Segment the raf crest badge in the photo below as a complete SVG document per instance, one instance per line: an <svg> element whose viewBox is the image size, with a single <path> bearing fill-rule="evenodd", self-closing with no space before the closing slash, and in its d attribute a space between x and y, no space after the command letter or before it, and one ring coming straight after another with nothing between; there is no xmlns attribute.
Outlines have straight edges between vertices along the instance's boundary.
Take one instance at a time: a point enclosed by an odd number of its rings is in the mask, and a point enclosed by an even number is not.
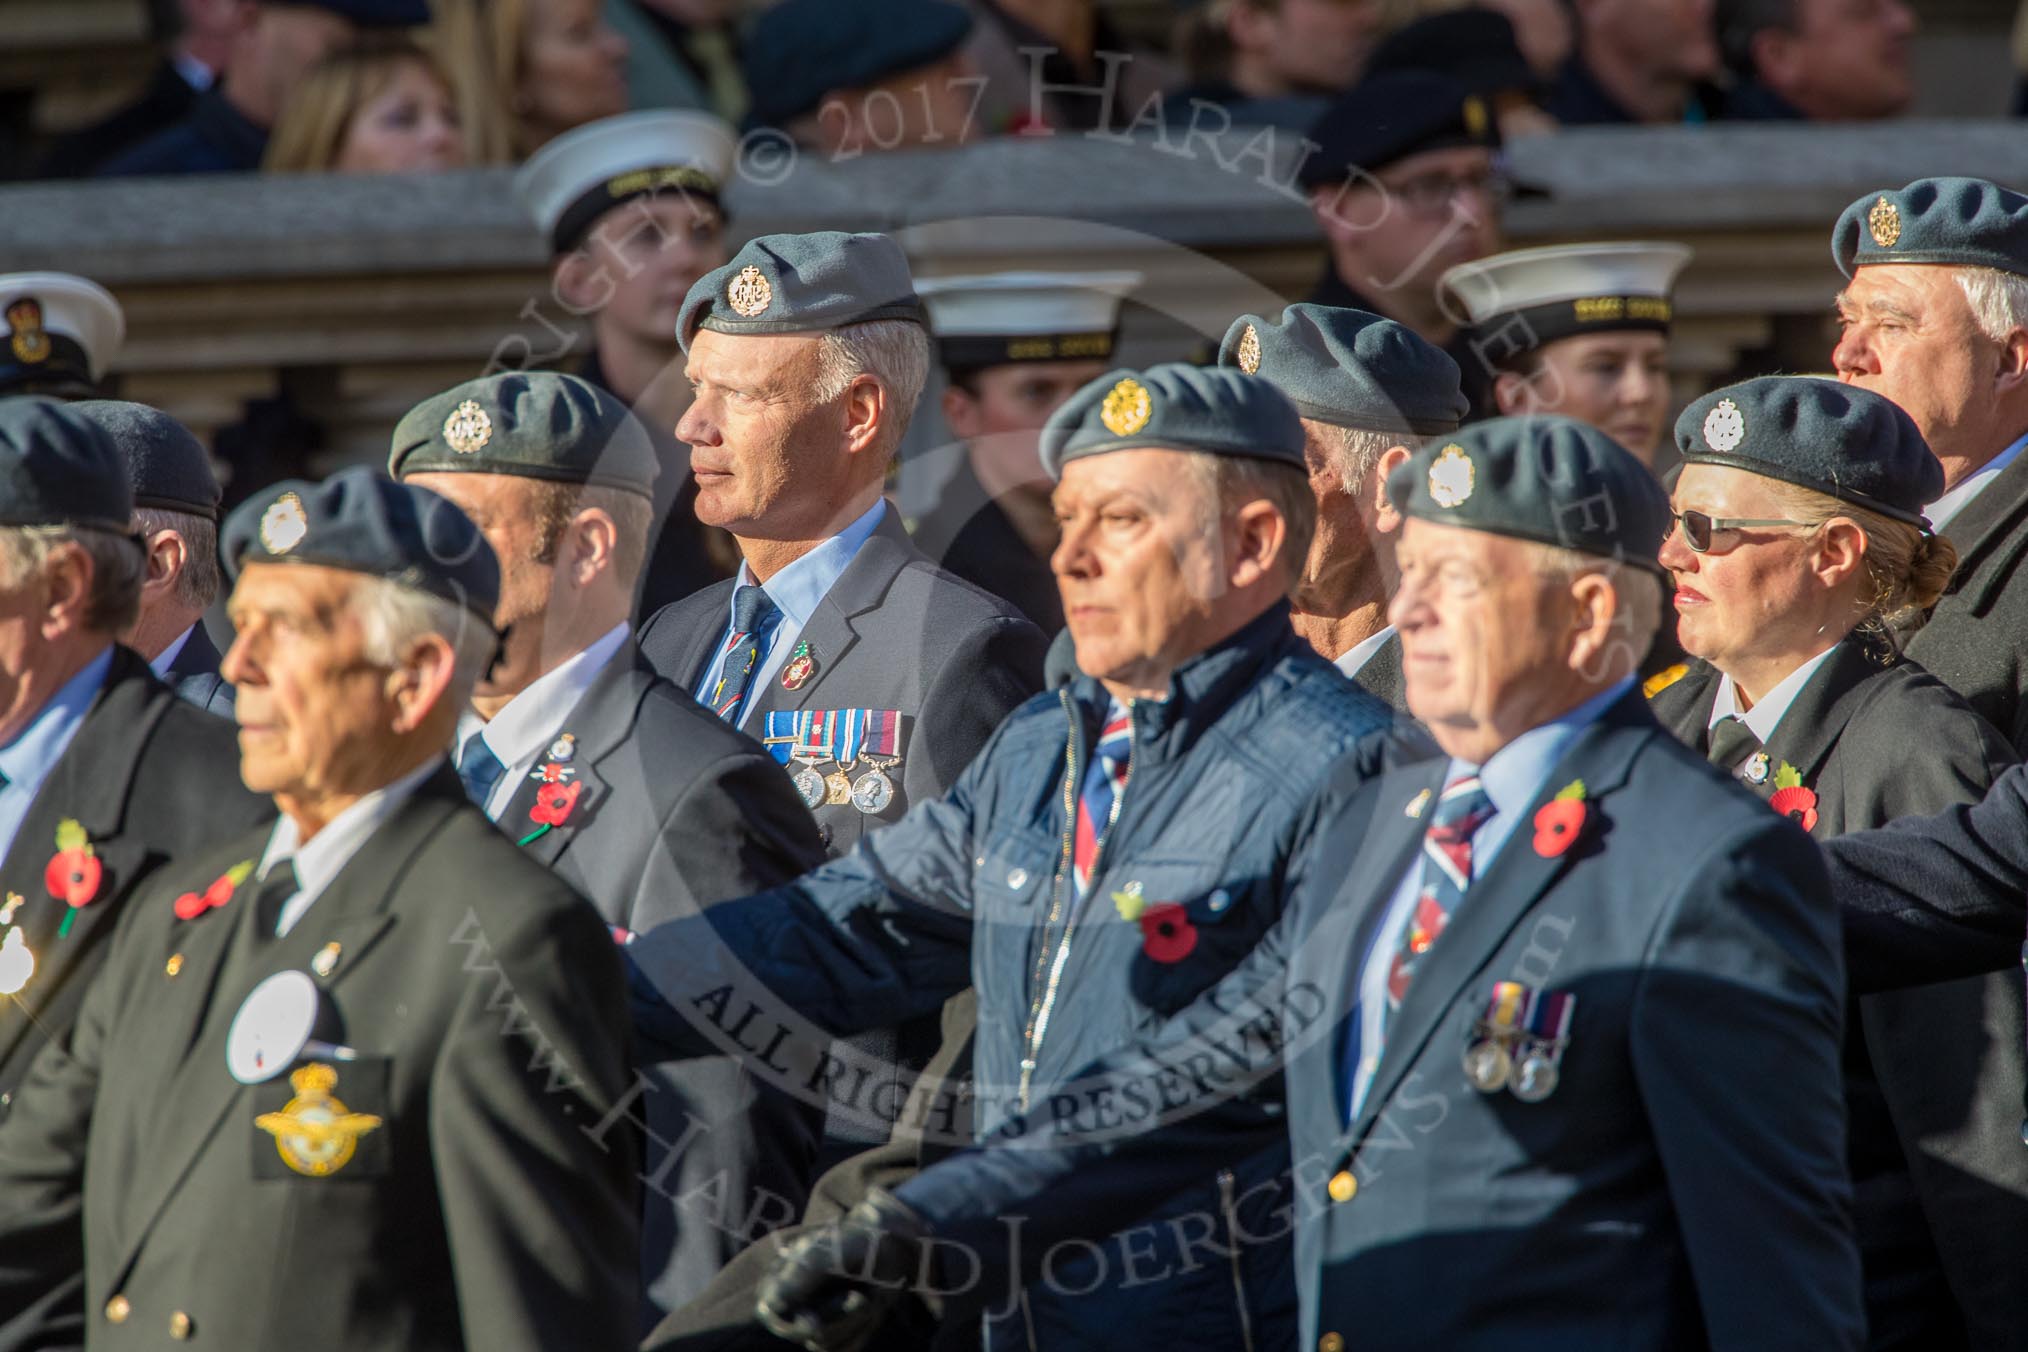
<svg viewBox="0 0 2028 1352"><path fill-rule="evenodd" d="M1261 346L1256 328L1250 322L1242 332L1236 350L1236 358L1239 369L1248 374L1254 374L1258 372L1261 362Z"/></svg>
<svg viewBox="0 0 2028 1352"><path fill-rule="evenodd" d="M1102 404L1100 415L1102 424L1116 436L1129 436L1142 430L1150 419L1152 411L1151 398L1147 389L1136 380L1130 377L1121 380L1108 392Z"/></svg>
<svg viewBox="0 0 2028 1352"><path fill-rule="evenodd" d="M727 302L737 315L747 318L754 318L766 312L773 300L772 287L763 273L756 267L749 265L741 270L729 283L727 289Z"/></svg>
<svg viewBox="0 0 2028 1352"><path fill-rule="evenodd" d="M1703 423L1702 436L1711 450L1722 454L1731 452L1743 442L1746 431L1743 416L1735 402L1728 398L1722 400L1709 411Z"/></svg>
<svg viewBox="0 0 2028 1352"><path fill-rule="evenodd" d="M1445 447L1428 470L1428 486L1431 499L1444 509L1456 508L1470 498L1475 486L1475 466L1461 446L1453 444Z"/></svg>
<svg viewBox="0 0 2028 1352"><path fill-rule="evenodd" d="M1898 242L1902 229L1899 211L1894 203L1882 194L1869 211L1867 221L1870 236L1877 246L1884 249L1892 249Z"/></svg>
<svg viewBox="0 0 2028 1352"><path fill-rule="evenodd" d="M51 354L52 346L43 325L43 310L38 300L24 298L11 303L6 310L6 319L11 335L11 349L15 357L23 363L33 365L46 361Z"/></svg>
<svg viewBox="0 0 2028 1352"><path fill-rule="evenodd" d="M493 433L493 427L490 417L478 403L472 400L465 400L459 404L447 418L443 426L442 435L452 450L461 455L474 454L487 445Z"/></svg>
<svg viewBox="0 0 2028 1352"><path fill-rule="evenodd" d="M314 1063L292 1072L290 1079L295 1095L280 1112L259 1114L254 1125L273 1136L281 1158L292 1171L311 1177L325 1177L342 1169L353 1157L360 1137L382 1126L382 1119L374 1115L351 1112L332 1092L338 1084L338 1072L329 1065Z"/></svg>
<svg viewBox="0 0 2028 1352"><path fill-rule="evenodd" d="M260 520L259 535L263 546L271 554L279 555L286 554L300 543L307 531L307 519L300 499L295 493L285 493L270 506Z"/></svg>

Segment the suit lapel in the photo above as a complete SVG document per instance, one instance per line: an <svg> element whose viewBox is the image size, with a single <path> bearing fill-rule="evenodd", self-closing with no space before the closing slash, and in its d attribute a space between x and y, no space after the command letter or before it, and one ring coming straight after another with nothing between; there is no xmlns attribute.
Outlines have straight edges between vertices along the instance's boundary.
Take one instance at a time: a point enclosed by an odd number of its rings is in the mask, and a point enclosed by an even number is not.
<svg viewBox="0 0 2028 1352"><path fill-rule="evenodd" d="M1535 801L1527 805L1488 870L1471 884L1451 921L1426 956L1389 1028L1377 1072L1348 1135L1355 1141L1364 1137L1451 1008L1531 907L1566 870L1584 866L1588 839L1595 850L1598 833L1611 827L1605 805L1612 791L1623 785L1633 755L1648 735L1660 733L1636 688L1580 733L1547 778ZM1576 778L1585 781L1589 813L1583 836L1574 848L1550 858L1533 849L1531 821L1543 803Z"/></svg>
<svg viewBox="0 0 2028 1352"><path fill-rule="evenodd" d="M195 676L218 676L221 657L200 619L192 628L188 638L164 675L171 683Z"/></svg>
<svg viewBox="0 0 2028 1352"><path fill-rule="evenodd" d="M734 579L710 586L695 599L678 604L700 608L698 619L681 638L683 646L678 660L673 666L674 680L681 685L686 694L694 693L706 679L706 668L716 658L719 646L730 620L731 596L738 582ZM653 636L645 633L641 636L644 641Z"/></svg>
<svg viewBox="0 0 2028 1352"><path fill-rule="evenodd" d="M899 571L919 553L909 540L892 504L885 506L881 522L819 604L795 641L807 644L816 669L812 677L795 690L786 689L781 680L786 660L765 689L755 693L756 705L745 726L757 737L765 732L765 713L809 708L828 677L860 639L854 621L857 616L880 606Z"/></svg>
<svg viewBox="0 0 2028 1352"><path fill-rule="evenodd" d="M530 855L550 867L569 846L581 828L594 819L609 791L609 782L599 769L600 763L629 744L641 703L656 679L630 639L615 652L550 739L552 744L568 732L574 739L575 751L571 761L564 763L582 787L564 823L541 833L524 846ZM538 828L531 817L542 782L531 776L519 784L498 821L499 828L520 842ZM550 758L546 755L538 761L537 775Z"/></svg>
<svg viewBox="0 0 2028 1352"><path fill-rule="evenodd" d="M1884 667L1872 659L1863 643L1848 637L1812 676L1783 714L1765 746L1771 769L1764 784L1752 787L1764 798L1772 796L1779 767L1785 763L1793 767L1806 785L1814 779L1837 744L1845 728L1863 701L1855 692Z"/></svg>
<svg viewBox="0 0 2028 1352"><path fill-rule="evenodd" d="M1371 656L1354 677L1356 683L1391 707L1399 709L1404 707L1404 687L1400 638L1398 633L1391 635Z"/></svg>
<svg viewBox="0 0 2028 1352"><path fill-rule="evenodd" d="M2007 537L2028 510L2028 452L2024 452L1987 484L1947 525L1942 533L1956 546L1960 558L1953 589L1964 584L1996 545Z"/></svg>

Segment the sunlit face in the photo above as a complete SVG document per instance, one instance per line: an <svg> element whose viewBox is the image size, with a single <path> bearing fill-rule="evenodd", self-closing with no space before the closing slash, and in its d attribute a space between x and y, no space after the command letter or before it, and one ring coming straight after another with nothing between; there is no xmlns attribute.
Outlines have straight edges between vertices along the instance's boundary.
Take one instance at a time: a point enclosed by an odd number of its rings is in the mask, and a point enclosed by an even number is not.
<svg viewBox="0 0 2028 1352"><path fill-rule="evenodd" d="M1333 613L1327 598L1347 592L1347 579L1374 572L1378 537L1372 517L1378 500L1377 470L1367 474L1361 483L1346 482L1347 458L1342 445L1343 431L1331 425L1305 419L1305 459L1312 492L1317 502L1316 524L1303 576L1295 597L1296 608L1315 614Z"/></svg>
<svg viewBox="0 0 2028 1352"><path fill-rule="evenodd" d="M1923 265L1882 264L1859 267L1836 304L1842 333L1831 358L1840 379L1890 398L1910 414L1937 455L1990 455L1997 447L1966 446L1983 433L1994 378L2001 366L2002 348L1980 332L1969 303L1951 268Z"/></svg>
<svg viewBox="0 0 2028 1352"><path fill-rule="evenodd" d="M235 686L242 779L256 793L314 799L376 788L376 770L398 717L389 670L367 661L364 628L349 602L362 581L358 574L310 564L246 563L227 606L236 639L221 663L221 674Z"/></svg>
<svg viewBox="0 0 2028 1352"><path fill-rule="evenodd" d="M466 149L459 115L450 93L427 67L413 61L402 63L390 84L355 113L333 167L342 172L390 174L454 169L466 165Z"/></svg>
<svg viewBox="0 0 2028 1352"><path fill-rule="evenodd" d="M1214 601L1226 591L1227 545L1213 489L1180 451L1137 449L1077 458L1065 464L1053 498L1061 539L1052 559L1080 669L1099 679L1137 689L1164 689L1175 666L1208 646Z"/></svg>
<svg viewBox="0 0 2028 1352"><path fill-rule="evenodd" d="M625 112L629 108L624 66L629 49L625 39L603 21L601 0L530 0L522 53L524 76L517 92L530 122L553 134Z"/></svg>
<svg viewBox="0 0 2028 1352"><path fill-rule="evenodd" d="M1671 575L1678 636L1686 652L1726 671L1737 670L1743 663L1791 651L1798 639L1795 616L1814 616L1819 585L1809 568L1813 533L1794 526L1731 529L1714 535L1711 550L1701 555L1688 549L1679 526L1666 537L1659 558ZM1671 499L1677 511L1698 511L1715 518L1778 521L1786 516L1765 478L1733 467L1694 463L1683 466Z"/></svg>
<svg viewBox="0 0 2028 1352"><path fill-rule="evenodd" d="M969 389L954 384L946 390L943 409L947 426L958 439L967 442L975 461L991 462L995 481L1012 484L1043 484L1048 481L1039 458L1039 433L1050 415L1083 386L1105 374L1108 365L1098 361L1038 361L1007 364L980 369L968 378Z"/></svg>
<svg viewBox="0 0 2028 1352"><path fill-rule="evenodd" d="M748 539L813 540L826 533L840 502L852 496L853 454L844 448L846 428L845 396L822 404L811 400L821 338L811 335L730 336L701 328L692 340L686 369L695 397L676 429L678 439L692 446L691 469L699 488L695 509L698 520Z"/></svg>
<svg viewBox="0 0 2028 1352"><path fill-rule="evenodd" d="M1410 289L1432 295L1436 279L1450 267L1487 256L1499 249L1499 203L1502 191L1489 150L1470 146L1421 152L1404 158L1367 179L1354 177L1348 186L1318 192L1312 199L1320 221L1350 270L1341 265L1346 283L1370 295Z"/></svg>
<svg viewBox="0 0 2028 1352"><path fill-rule="evenodd" d="M500 563L500 601L495 613L495 628L506 633L502 658L478 687L481 696L521 690L541 675L543 638L555 575L554 555L545 562L538 500L543 486L523 476L431 471L405 476L403 481L433 491L458 506L481 531Z"/></svg>
<svg viewBox="0 0 2028 1352"><path fill-rule="evenodd" d="M601 216L576 252L560 263L566 303L585 312L599 314L601 324L645 345L675 346L679 311L696 280L727 261L724 216L709 200L671 192L621 203Z"/></svg>
<svg viewBox="0 0 2028 1352"><path fill-rule="evenodd" d="M1546 344L1536 355L1538 366L1532 376L1502 379L1499 400L1502 413L1559 413L1596 426L1652 467L1666 429L1670 398L1667 341L1661 333L1628 331L1574 336Z"/></svg>
<svg viewBox="0 0 2028 1352"><path fill-rule="evenodd" d="M57 636L50 610L52 591L48 570L20 570L18 577L5 577L8 568L0 566L0 628L0 726L13 735L30 722L38 709L30 706L30 681L38 655L49 639Z"/></svg>

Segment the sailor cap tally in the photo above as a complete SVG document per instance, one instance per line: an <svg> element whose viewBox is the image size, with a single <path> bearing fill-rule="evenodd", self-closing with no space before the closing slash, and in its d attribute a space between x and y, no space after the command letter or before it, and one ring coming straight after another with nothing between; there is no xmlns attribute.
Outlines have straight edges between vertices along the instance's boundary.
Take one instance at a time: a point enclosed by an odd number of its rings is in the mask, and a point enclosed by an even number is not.
<svg viewBox="0 0 2028 1352"><path fill-rule="evenodd" d="M1534 349L1566 337L1603 331L1668 331L1674 316L1671 295L1677 277L1693 256L1687 245L1662 242L1616 242L1553 246L1507 252L1453 267L1444 274L1439 285L1464 305L1471 323L1482 335L1495 331L1509 352Z"/></svg>
<svg viewBox="0 0 2028 1352"><path fill-rule="evenodd" d="M578 247L600 216L614 207L638 197L678 192L717 203L734 166L737 141L733 129L719 118L702 112L656 110L614 116L579 127L548 142L514 175L514 189L518 199L548 237L553 253L564 254Z"/></svg>
<svg viewBox="0 0 2028 1352"><path fill-rule="evenodd" d="M925 305L943 366L954 371L1028 361L1110 360L1114 352L1122 300L1143 282L1139 272L1105 272L1014 272L919 279L914 287Z"/></svg>

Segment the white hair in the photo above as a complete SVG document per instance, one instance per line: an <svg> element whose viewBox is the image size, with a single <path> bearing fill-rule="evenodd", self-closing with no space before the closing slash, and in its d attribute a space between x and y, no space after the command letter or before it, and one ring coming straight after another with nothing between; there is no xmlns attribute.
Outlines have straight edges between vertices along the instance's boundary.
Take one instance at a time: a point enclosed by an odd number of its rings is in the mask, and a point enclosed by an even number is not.
<svg viewBox="0 0 2028 1352"><path fill-rule="evenodd" d="M135 537L100 529L57 525L0 528L0 562L8 586L17 586L27 575L41 571L56 548L73 543L92 560L92 582L83 622L89 630L117 634L131 627L138 617L142 587L146 576L146 555Z"/></svg>
<svg viewBox="0 0 2028 1352"><path fill-rule="evenodd" d="M496 632L463 605L382 578L363 577L350 599L351 610L362 625L366 660L376 666L397 666L409 646L430 634L442 637L454 650L454 664L448 696L453 707L462 707L492 663L499 647Z"/></svg>
<svg viewBox="0 0 2028 1352"><path fill-rule="evenodd" d="M1564 586L1583 575L1595 573L1604 576L1614 589L1619 604L1614 628L1627 634L1636 667L1643 658L1662 622L1664 593L1660 577L1650 570L1577 550L1529 542L1538 560L1537 571L1546 582Z"/></svg>
<svg viewBox="0 0 2028 1352"><path fill-rule="evenodd" d="M898 449L926 383L930 366L931 346L927 330L912 321L888 319L851 324L825 333L818 347L812 394L815 404L839 399L860 375L870 375L885 391L893 417L885 431L881 450L890 456Z"/></svg>
<svg viewBox="0 0 2028 1352"><path fill-rule="evenodd" d="M2028 277L1985 267L1960 267L1953 270L1958 284L1966 298L1980 332L1993 343L2004 344L2012 333L2028 328Z"/></svg>
<svg viewBox="0 0 2028 1352"><path fill-rule="evenodd" d="M1410 434L1351 428L1306 419L1307 426L1315 433L1320 444L1327 448L1329 462L1337 473L1344 491L1355 496L1363 494L1366 481L1386 452L1396 446L1403 446L1413 452L1419 444L1419 439Z"/></svg>

